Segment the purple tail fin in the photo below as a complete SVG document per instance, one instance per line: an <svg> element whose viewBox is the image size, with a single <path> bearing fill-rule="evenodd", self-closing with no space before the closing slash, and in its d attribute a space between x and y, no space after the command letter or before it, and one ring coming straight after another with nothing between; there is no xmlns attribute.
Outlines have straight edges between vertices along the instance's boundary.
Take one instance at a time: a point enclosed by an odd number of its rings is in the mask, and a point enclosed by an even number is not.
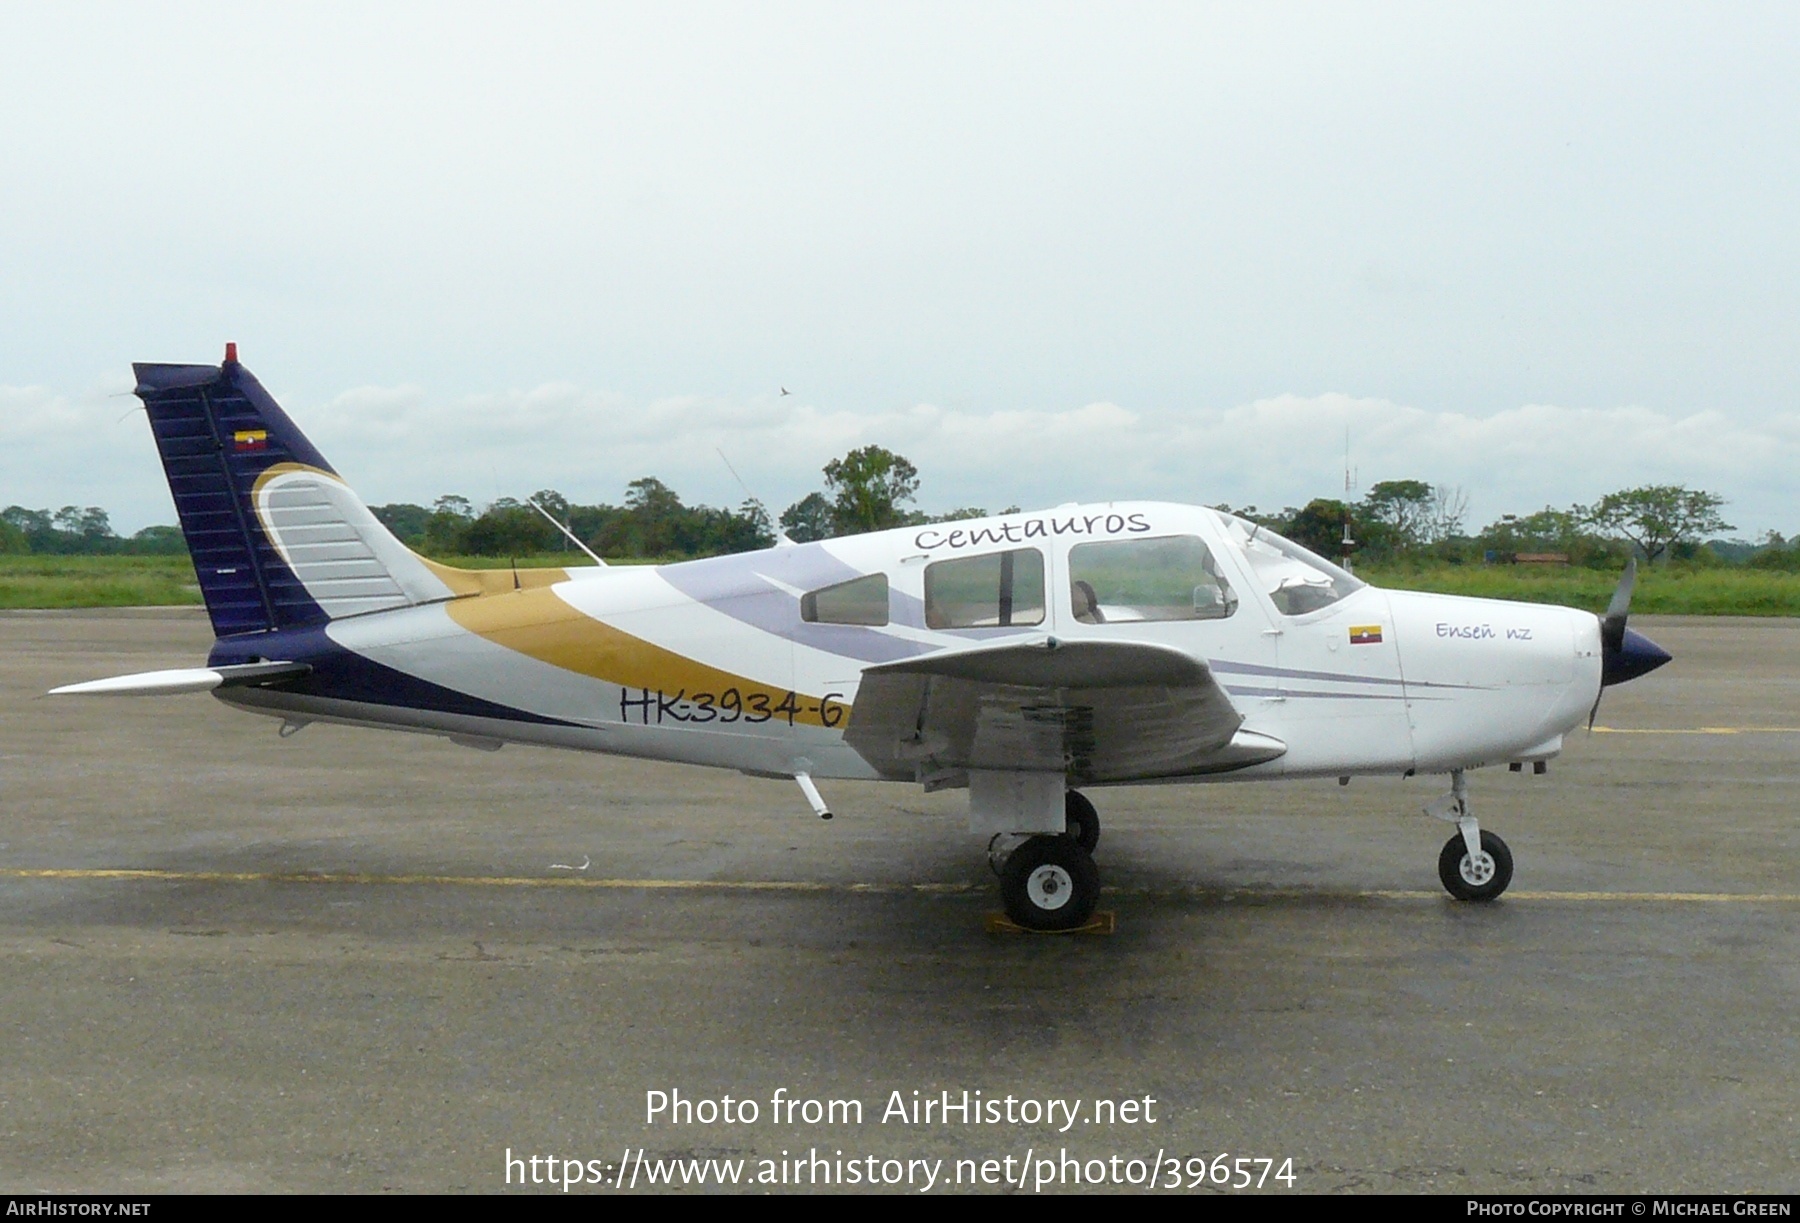
<svg viewBox="0 0 1800 1223"><path fill-rule="evenodd" d="M296 464L331 473L330 466L252 375L236 361L234 344L221 366L135 364L136 393L144 403L213 628L218 637L321 624L330 619L268 539L251 498L259 477L278 464Z"/></svg>

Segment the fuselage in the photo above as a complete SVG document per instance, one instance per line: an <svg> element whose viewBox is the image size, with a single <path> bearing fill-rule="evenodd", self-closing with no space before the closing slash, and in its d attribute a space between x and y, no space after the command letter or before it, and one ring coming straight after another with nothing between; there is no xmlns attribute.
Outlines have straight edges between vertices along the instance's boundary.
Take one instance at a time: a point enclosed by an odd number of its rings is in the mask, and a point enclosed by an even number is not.
<svg viewBox="0 0 1800 1223"><path fill-rule="evenodd" d="M325 720L424 731L483 748L518 742L681 761L768 775L867 778L883 775L845 741L866 666L995 643L1044 639L1148 642L1175 648L1206 664L1251 731L1286 744L1286 754L1204 779L1435 772L1551 757L1592 706L1601 685L1601 629L1594 614L1561 607L1378 589L1240 519L1198 506L1139 502L1079 506L883 532L668 565L600 567L521 573L514 588L451 591L442 599L336 618L321 626L220 638L212 665L272 659L310 663L313 673L288 685L221 689L221 700L298 723Z"/></svg>

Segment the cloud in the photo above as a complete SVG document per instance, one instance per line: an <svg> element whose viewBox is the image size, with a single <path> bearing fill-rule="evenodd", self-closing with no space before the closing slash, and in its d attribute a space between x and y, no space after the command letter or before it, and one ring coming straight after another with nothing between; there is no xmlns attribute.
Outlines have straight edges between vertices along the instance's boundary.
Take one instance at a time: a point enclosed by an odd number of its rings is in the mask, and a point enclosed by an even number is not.
<svg viewBox="0 0 1800 1223"><path fill-rule="evenodd" d="M1346 432L1359 493L1379 480L1409 478L1463 487L1469 494L1471 528L1506 514L1593 500L1608 491L1648 483L1683 483L1728 497L1728 518L1745 534L1800 527L1788 482L1800 463L1800 414L1786 412L1750 422L1718 410L1677 415L1641 406L1578 407L1531 403L1485 416L1340 394L1274 396L1225 407L1180 408L1096 402L1056 408L986 412L925 402L865 413L786 397L671 396L646 401L557 381L522 390L445 398L417 385L355 387L318 403L289 405L291 415L370 502L429 501L456 492L478 503L554 487L576 501L620 501L629 480L654 474L691 502L735 505L744 495L719 457L720 451L776 512L822 484L821 466L858 445L880 444L907 456L920 468L923 508L1041 506L1072 500L1160 499L1276 508L1342 492ZM106 390L70 395L33 387L0 389L0 500L36 506L100 504L123 530L173 518L144 422Z"/></svg>
<svg viewBox="0 0 1800 1223"><path fill-rule="evenodd" d="M453 490L479 501L551 486L582 500L618 500L629 479L656 474L690 499L733 504L743 496L717 456L722 450L757 493L778 510L820 484L822 464L859 445L880 444L910 457L922 472L921 502L928 508L1053 504L1070 499L1149 498L1278 506L1341 492L1346 435L1360 490L1383 479L1415 478L1463 487L1471 496L1471 526L1508 513L1595 499L1609 490L1648 483L1684 483L1722 493L1742 529L1794 528L1786 480L1800 459L1800 413L1747 422L1718 410L1676 415L1641 406L1575 407L1533 403L1483 416L1339 394L1274 396L1223 408L1130 407L1105 401L1060 408L988 412L924 403L864 413L788 398L669 397L643 402L558 382L523 391L438 401L415 387L357 389L320 406L314 435L354 479L357 457L368 454L393 498L420 500Z"/></svg>

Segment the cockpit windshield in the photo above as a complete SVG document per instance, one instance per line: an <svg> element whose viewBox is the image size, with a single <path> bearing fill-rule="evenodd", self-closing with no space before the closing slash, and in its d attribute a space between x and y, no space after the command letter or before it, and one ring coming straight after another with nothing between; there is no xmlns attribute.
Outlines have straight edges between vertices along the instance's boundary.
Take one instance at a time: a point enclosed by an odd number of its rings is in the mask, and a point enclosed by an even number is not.
<svg viewBox="0 0 1800 1223"><path fill-rule="evenodd" d="M1262 584L1279 611L1288 616L1305 615L1333 604L1366 585L1349 572L1272 531L1234 515L1223 514L1231 542L1239 548L1258 582Z"/></svg>

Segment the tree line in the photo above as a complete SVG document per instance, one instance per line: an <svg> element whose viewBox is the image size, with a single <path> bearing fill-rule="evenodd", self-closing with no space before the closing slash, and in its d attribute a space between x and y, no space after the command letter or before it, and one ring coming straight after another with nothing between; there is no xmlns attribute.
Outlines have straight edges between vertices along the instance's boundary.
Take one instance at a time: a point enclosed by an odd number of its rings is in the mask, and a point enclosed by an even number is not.
<svg viewBox="0 0 1800 1223"><path fill-rule="evenodd" d="M431 508L402 503L370 507L377 517L404 542L429 555L522 556L574 550L558 524L600 556L624 559L681 559L768 548L777 541L777 528L762 503L748 498L735 509L685 504L676 492L658 479L646 477L630 482L622 505L574 503L556 490L542 490L523 500L503 497L478 510L466 497L441 496ZM910 508L920 479L913 463L879 446L860 448L824 465L824 490L808 494L780 514L780 532L797 543L903 525L985 516L983 508L967 507L932 517Z"/></svg>
<svg viewBox="0 0 1800 1223"><path fill-rule="evenodd" d="M1217 506L1267 526L1325 556L1384 562L1456 563L1550 560L1576 565L1612 568L1634 553L1652 564L1672 559L1701 563L1729 563L1800 572L1800 542L1772 532L1758 544L1713 538L1734 528L1722 518L1723 497L1678 485L1651 485L1609 493L1593 504L1506 515L1473 534L1466 529L1468 497L1461 489L1412 479L1377 482L1359 501L1320 498L1276 512ZM761 502L748 498L735 508L688 505L663 481L645 476L628 484L622 504L579 504L548 488L522 500L504 496L480 508L463 495L442 495L429 507L402 502L371 507L375 515L407 545L432 556L538 556L575 549L549 517L603 558L681 559L759 549L777 542L777 526ZM799 543L901 526L984 517L989 511L971 506L932 516L913 508L921 476L909 459L878 446L865 446L825 464L823 486L787 507L778 518L780 533ZM75 554L178 554L186 551L178 527L153 526L121 538L99 506L32 510L13 504L0 513L0 553Z"/></svg>
<svg viewBox="0 0 1800 1223"><path fill-rule="evenodd" d="M1465 530L1468 496L1460 489L1412 479L1377 482L1360 501L1321 498L1274 513L1219 506L1265 525L1324 556L1364 558L1380 562L1412 561L1441 563L1547 561L1611 569L1633 554L1651 564L1672 560L1800 571L1800 544L1772 531L1759 543L1718 539L1720 533L1736 529L1723 518L1724 497L1681 485L1648 485L1611 492L1590 505L1575 504L1563 510L1548 506L1529 515L1506 514L1475 533Z"/></svg>

